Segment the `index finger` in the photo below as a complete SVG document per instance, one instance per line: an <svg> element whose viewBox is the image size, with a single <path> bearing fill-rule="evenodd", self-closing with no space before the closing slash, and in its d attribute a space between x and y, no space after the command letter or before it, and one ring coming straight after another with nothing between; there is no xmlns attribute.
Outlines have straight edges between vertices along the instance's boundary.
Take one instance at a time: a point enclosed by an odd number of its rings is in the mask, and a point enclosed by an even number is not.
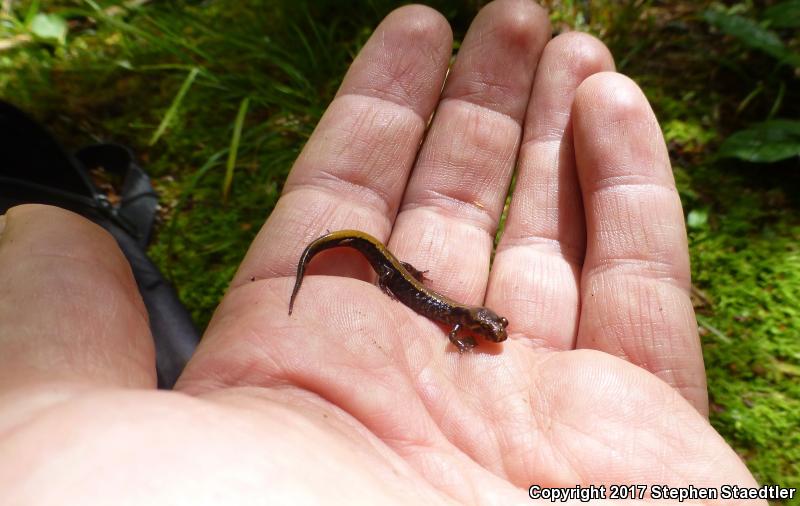
<svg viewBox="0 0 800 506"><path fill-rule="evenodd" d="M352 64L338 92L294 165L275 209L257 236L232 283L233 288L252 277L267 278L289 275L294 271L299 253L308 242L326 231L350 228L363 230L385 241L388 236L413 163L428 121L439 96L446 73L452 45L452 35L447 21L435 10L421 6L406 6L393 12L380 24Z"/></svg>

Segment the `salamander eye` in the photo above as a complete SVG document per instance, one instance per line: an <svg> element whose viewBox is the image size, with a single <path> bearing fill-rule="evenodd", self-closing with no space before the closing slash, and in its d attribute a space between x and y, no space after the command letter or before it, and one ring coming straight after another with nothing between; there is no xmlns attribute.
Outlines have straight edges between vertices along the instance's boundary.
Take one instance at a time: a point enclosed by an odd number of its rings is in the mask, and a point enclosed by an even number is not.
<svg viewBox="0 0 800 506"><path fill-rule="evenodd" d="M509 322L508 322L507 318L503 317L500 318L500 323L503 328L507 327Z"/></svg>

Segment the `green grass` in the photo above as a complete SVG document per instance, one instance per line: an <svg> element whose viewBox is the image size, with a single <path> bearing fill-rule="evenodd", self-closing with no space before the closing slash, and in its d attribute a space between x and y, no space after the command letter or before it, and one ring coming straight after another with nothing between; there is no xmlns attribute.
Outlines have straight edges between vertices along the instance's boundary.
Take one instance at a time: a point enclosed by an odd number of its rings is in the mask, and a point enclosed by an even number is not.
<svg viewBox="0 0 800 506"><path fill-rule="evenodd" d="M66 43L29 41L0 52L0 93L45 122L69 147L102 139L128 143L137 151L161 195L161 220L150 254L173 281L199 326L205 326L252 238L275 203L289 169L335 91L350 61L378 21L400 2L366 0L344 11L341 2L286 0L147 3L127 10L75 0L42 4L42 10L72 19ZM775 87L794 78L757 53L744 50L710 31L701 16L708 2L594 2L550 1L555 30L575 27L598 35L612 48L620 69L641 83L661 121L670 150L681 197L690 220L689 237L714 424L763 483L800 487L800 255L800 168L795 161L765 166L735 164L714 159L714 151L724 137L751 120L761 119L774 107ZM478 1L430 1L449 18L459 41L478 7ZM793 86L784 86L784 115L800 116L791 104L800 104ZM24 22L4 27L1 39L26 36ZM22 21L29 3L15 3L14 16ZM743 13L754 6L742 3Z"/></svg>

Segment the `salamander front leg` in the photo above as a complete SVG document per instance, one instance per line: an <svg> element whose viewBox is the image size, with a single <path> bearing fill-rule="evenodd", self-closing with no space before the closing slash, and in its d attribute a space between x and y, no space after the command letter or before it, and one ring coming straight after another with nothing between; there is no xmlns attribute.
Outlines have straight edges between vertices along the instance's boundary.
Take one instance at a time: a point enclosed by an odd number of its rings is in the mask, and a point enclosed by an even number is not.
<svg viewBox="0 0 800 506"><path fill-rule="evenodd" d="M418 281L422 283L428 279L424 275L429 271L420 271L407 262L400 261L401 265Z"/></svg>
<svg viewBox="0 0 800 506"><path fill-rule="evenodd" d="M451 343L457 347L459 353L463 353L472 349L477 344L473 337L468 335L458 339L458 332L461 328L461 323L456 323L450 332L448 336Z"/></svg>

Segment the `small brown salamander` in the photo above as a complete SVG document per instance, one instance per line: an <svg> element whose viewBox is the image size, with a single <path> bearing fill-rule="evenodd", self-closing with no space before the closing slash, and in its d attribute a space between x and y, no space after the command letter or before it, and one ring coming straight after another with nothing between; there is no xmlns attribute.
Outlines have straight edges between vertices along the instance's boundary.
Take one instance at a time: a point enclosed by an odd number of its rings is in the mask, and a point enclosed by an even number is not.
<svg viewBox="0 0 800 506"><path fill-rule="evenodd" d="M350 247L363 254L377 274L379 287L392 298L398 300L416 312L430 319L452 326L449 336L450 341L463 353L476 345L475 339L469 335L458 336L460 330L465 330L494 342L501 342L507 339L506 328L509 320L484 307L474 307L458 303L426 287L423 283L424 274L407 263L399 261L379 240L363 232L354 230L342 230L327 234L311 242L302 253L297 269L296 280L289 304L289 315L291 315L295 299L299 291L307 264L320 251L337 247Z"/></svg>

